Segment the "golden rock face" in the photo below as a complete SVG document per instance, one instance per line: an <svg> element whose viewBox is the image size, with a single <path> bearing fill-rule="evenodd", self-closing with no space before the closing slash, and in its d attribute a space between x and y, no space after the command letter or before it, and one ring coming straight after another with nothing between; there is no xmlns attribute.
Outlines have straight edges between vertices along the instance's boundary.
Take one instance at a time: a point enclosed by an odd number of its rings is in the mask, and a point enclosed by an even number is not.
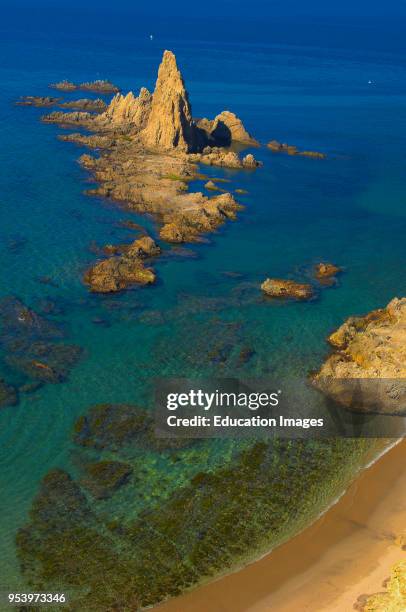
<svg viewBox="0 0 406 612"><path fill-rule="evenodd" d="M313 378L314 385L343 405L357 411L368 411L391 414L404 414L406 403L406 385L403 381L406 377L406 298L394 298L385 308L374 311L363 317L351 317L328 338L335 350L326 360L318 372ZM352 406L355 390L359 399Z"/></svg>
<svg viewBox="0 0 406 612"><path fill-rule="evenodd" d="M157 81L153 95L151 110L147 124L141 136L142 140L147 147L156 148L160 150L169 150L176 149L187 152L193 150L195 142L195 128L193 124L191 106L182 76L177 66L175 55L170 51L165 51L159 68Z"/></svg>

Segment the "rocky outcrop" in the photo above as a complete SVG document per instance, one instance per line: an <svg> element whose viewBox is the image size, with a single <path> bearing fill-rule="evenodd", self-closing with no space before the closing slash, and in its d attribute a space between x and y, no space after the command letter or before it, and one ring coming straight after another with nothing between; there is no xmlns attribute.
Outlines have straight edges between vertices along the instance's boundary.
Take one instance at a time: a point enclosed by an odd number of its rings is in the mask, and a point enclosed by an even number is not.
<svg viewBox="0 0 406 612"><path fill-rule="evenodd" d="M130 92L125 96L119 93L115 96L104 113L97 118L100 124L104 123L110 127L125 127L129 129L138 131L144 128L147 124L149 116L151 112L152 97L149 91L145 88L141 88L138 98L134 96L133 92Z"/></svg>
<svg viewBox="0 0 406 612"><path fill-rule="evenodd" d="M333 264L321 262L315 265L315 277L319 280L332 279L330 278L334 277L342 271L339 267Z"/></svg>
<svg viewBox="0 0 406 612"><path fill-rule="evenodd" d="M59 104L60 108L86 111L89 112L98 112L100 113L106 110L107 105L101 98L93 99L84 98L82 99L74 100L66 102Z"/></svg>
<svg viewBox="0 0 406 612"><path fill-rule="evenodd" d="M327 339L335 351L327 359L313 379L313 384L327 395L346 407L358 412L376 412L390 414L406 414L406 342L406 298L394 298L385 308L374 311L363 317L351 317Z"/></svg>
<svg viewBox="0 0 406 612"><path fill-rule="evenodd" d="M56 105L62 99L49 96L22 96L16 103L16 105L24 106L45 107L50 107Z"/></svg>
<svg viewBox="0 0 406 612"><path fill-rule="evenodd" d="M206 165L223 167L240 169L243 168L256 168L262 166L262 162L256 160L252 154L248 154L242 159L238 156L236 152L228 150L229 149L214 146L212 147L208 146L203 149L202 153L197 153L190 156L190 160L201 163Z"/></svg>
<svg viewBox="0 0 406 612"><path fill-rule="evenodd" d="M196 148L196 129L192 117L191 106L182 76L178 68L174 54L170 51L165 51L158 73L158 77L153 95L151 110L147 124L141 136L143 143L149 148L167 151L176 149L180 151L189 152Z"/></svg>
<svg viewBox="0 0 406 612"><path fill-rule="evenodd" d="M49 87L58 90L67 92L74 91L77 89L77 84L76 86L73 82L66 80L64 80L59 82L50 84Z"/></svg>
<svg viewBox="0 0 406 612"><path fill-rule="evenodd" d="M125 249L121 255L112 257L97 263L85 273L84 280L89 286L92 292L101 293L108 293L120 291L134 284L147 285L155 282L155 272L150 268L146 267L143 260L148 257L154 256L160 254L160 249L152 239L147 236L143 236L135 241Z"/></svg>
<svg viewBox="0 0 406 612"><path fill-rule="evenodd" d="M103 80L99 79L94 81L89 82L85 82L77 86L77 89L87 91L91 91L97 93L107 94L119 92L119 88L108 80Z"/></svg>
<svg viewBox="0 0 406 612"><path fill-rule="evenodd" d="M267 278L261 285L261 289L267 296L275 298L291 298L299 300L309 300L313 295L313 287L309 284L299 283L291 280L275 279Z"/></svg>
<svg viewBox="0 0 406 612"><path fill-rule="evenodd" d="M202 235L213 231L228 220L235 220L237 211L242 208L230 193L225 192L218 196L210 198L200 192L189 192L189 181L208 179L199 173L197 163L240 169L254 169L262 164L250 153L241 159L235 151L222 147L207 145L210 131L216 136L210 136L212 144L219 135L221 122L226 126L233 140L238 139L246 144L255 144L237 116L227 111L217 116L214 122L207 121L207 132L192 119L191 107L183 79L172 52L164 51L153 96L144 87L137 98L131 93L124 96L118 93L102 113L80 111L51 113L43 118L43 122L87 128L91 133L61 134L60 139L98 150L99 156L82 155L78 162L92 174L96 185L85 192L89 195L110 198L131 211L152 215L160 226L160 237L166 241L176 243L202 240ZM85 273L84 280L93 292L115 292L134 284L149 284L155 281L154 271L146 267L141 256L133 256L128 248L121 245L110 245L104 253L112 256L98 262ZM215 187L215 179L207 184L208 189L224 190ZM63 83L61 87L79 87L73 84Z"/></svg>
<svg viewBox="0 0 406 612"><path fill-rule="evenodd" d="M233 113L229 111L224 111L218 115L212 121L204 118L197 121L197 127L205 133L208 142L219 146L228 146L234 141L250 146L258 146L259 143L247 132L241 120Z"/></svg>
<svg viewBox="0 0 406 612"><path fill-rule="evenodd" d="M163 226L160 232L160 237L167 242L176 243L192 242L198 240L201 234L212 232L228 220L234 220L236 217L236 212L243 207L238 204L230 193L225 193L211 198L207 198L202 194L198 194L201 198L199 204L185 210L179 210L179 212L173 212L169 215L165 215L164 219L169 219Z"/></svg>
<svg viewBox="0 0 406 612"><path fill-rule="evenodd" d="M332 263L320 262L314 266L314 276L320 285L324 287L330 287L337 284L337 276L342 272L341 268Z"/></svg>
<svg viewBox="0 0 406 612"><path fill-rule="evenodd" d="M81 84L76 84L68 80L64 80L60 82L54 83L49 85L50 88L56 89L62 91L69 92L79 90L89 91L104 94L117 93L120 89L108 80L99 80L101 79L90 82L85 82Z"/></svg>
<svg viewBox="0 0 406 612"><path fill-rule="evenodd" d="M71 112L67 113L62 111L55 111L47 115L44 115L41 120L45 123L53 123L61 125L74 125L79 126L88 127L90 122L94 121L94 115L88 112L78 111Z"/></svg>
<svg viewBox="0 0 406 612"><path fill-rule="evenodd" d="M276 140L271 140L267 145L268 148L277 153L286 153L289 155L296 156L296 155L314 158L323 159L327 158L326 154L314 151L300 151L296 146L287 144L288 143L282 143Z"/></svg>

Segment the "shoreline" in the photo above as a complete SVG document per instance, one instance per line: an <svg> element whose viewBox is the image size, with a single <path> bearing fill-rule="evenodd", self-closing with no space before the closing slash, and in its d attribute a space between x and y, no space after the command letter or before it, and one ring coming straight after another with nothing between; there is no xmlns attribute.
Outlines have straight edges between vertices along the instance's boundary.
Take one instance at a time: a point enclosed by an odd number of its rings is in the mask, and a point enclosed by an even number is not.
<svg viewBox="0 0 406 612"><path fill-rule="evenodd" d="M266 612L271 609L277 612L292 612L297 609L306 612L339 612L352 609L358 597L382 590L382 583L387 578L394 563L404 558L405 554L395 540L405 529L406 519L406 474L402 473L406 458L406 441L402 440L382 455L368 467L364 469L341 497L311 525L289 541L242 569L205 584L175 599L170 600L154 608L160 612L207 612L208 608L229 612Z"/></svg>

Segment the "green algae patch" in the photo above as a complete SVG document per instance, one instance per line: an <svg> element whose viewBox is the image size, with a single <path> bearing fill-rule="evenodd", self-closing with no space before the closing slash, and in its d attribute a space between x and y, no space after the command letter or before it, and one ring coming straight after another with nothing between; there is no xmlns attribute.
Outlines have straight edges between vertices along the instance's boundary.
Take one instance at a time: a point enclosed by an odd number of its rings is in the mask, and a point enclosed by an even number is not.
<svg viewBox="0 0 406 612"><path fill-rule="evenodd" d="M94 462L86 465L84 469L85 474L80 483L97 499L104 499L109 497L121 487L128 483L130 477L133 471L131 465L119 461L105 460L104 461Z"/></svg>
<svg viewBox="0 0 406 612"><path fill-rule="evenodd" d="M141 446L156 450L175 449L190 445L191 441L187 439L158 438L155 434L154 420L150 413L130 404L99 404L91 408L87 415L79 417L74 426L74 441L79 445L90 448L115 450L136 443Z"/></svg>
<svg viewBox="0 0 406 612"><path fill-rule="evenodd" d="M33 588L48 588L63 584L73 592L68 609L134 611L180 593L203 580L225 572L271 548L302 527L340 493L350 474L366 457L372 441L352 440L305 441L278 441L244 442L249 445L216 469L199 471L191 475L189 480L156 503L154 499L131 519L124 520L108 510L99 511L97 504L81 485L65 472L55 469L44 479L31 511L29 524L18 532L17 545L22 571ZM90 464L86 469L94 477L109 480L111 473L108 464L118 462L123 451L119 444L134 444L134 433L118 435L109 410L104 406L94 408L76 424L76 442L89 445L93 439L114 454L115 458ZM130 427L131 432L147 431L148 416L140 414ZM193 447L183 449L181 459L186 463L198 452L204 453L205 443L198 450ZM176 457L176 451L155 451L157 462ZM120 467L114 465L113 472L130 477L123 461ZM123 411L128 413L128 406L118 410L119 422L123 425ZM109 492L112 498L121 494L113 487ZM106 430L113 437L114 445L108 443Z"/></svg>

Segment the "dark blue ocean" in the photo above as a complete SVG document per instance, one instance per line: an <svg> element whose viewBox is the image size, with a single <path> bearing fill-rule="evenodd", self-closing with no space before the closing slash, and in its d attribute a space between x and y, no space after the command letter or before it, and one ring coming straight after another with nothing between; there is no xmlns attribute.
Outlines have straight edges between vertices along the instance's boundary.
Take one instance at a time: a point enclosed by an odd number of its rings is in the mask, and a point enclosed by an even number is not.
<svg viewBox="0 0 406 612"><path fill-rule="evenodd" d="M285 22L268 24L218 20L169 21L114 15L64 11L51 14L4 12L0 30L0 122L0 298L13 294L38 311L49 301L56 305L54 319L62 324L69 340L83 347L83 355L65 383L45 386L35 393L21 396L19 405L0 410L0 481L2 501L0 515L1 582L8 587L22 584L15 555L15 532L24 524L40 480L51 467L70 467L72 423L91 405L100 402L149 402L150 382L154 376L230 375L233 367L205 360L206 345L218 338L224 354L232 354L233 347L253 349L253 357L234 374L263 378L271 373L282 381L292 376L306 377L327 355L326 335L350 315L362 314L383 305L406 291L406 149L406 53L399 24L387 22ZM189 246L185 256L166 255L156 263L158 285L112 297L91 296L82 282L83 271L96 259L89 246L129 241L133 236L118 223L131 218L157 234L151 220L127 213L111 203L83 195L89 178L75 161L84 150L56 139L60 129L39 122L44 110L14 106L20 95L49 95L48 84L65 78L78 82L108 77L124 91L153 88L163 49L173 49L183 73L196 117L213 117L226 108L236 113L261 144L276 139L328 154L326 161L275 154L263 147L253 152L265 165L256 171L202 170L210 175L230 179L229 188L248 190L240 199L246 209L204 244ZM268 276L307 279L317 261L332 261L345 269L336 287L321 290L316 300L307 303L271 304L263 300L255 288ZM151 496L158 493L160 468L154 456L144 456ZM202 467L221 462L223 448L201 458ZM174 488L187 479L180 469L171 475ZM51 277L53 285L40 284L39 277ZM0 367L0 377L12 376L5 366ZM82 96L78 93L65 95L69 99ZM203 182L191 186L202 190Z"/></svg>

